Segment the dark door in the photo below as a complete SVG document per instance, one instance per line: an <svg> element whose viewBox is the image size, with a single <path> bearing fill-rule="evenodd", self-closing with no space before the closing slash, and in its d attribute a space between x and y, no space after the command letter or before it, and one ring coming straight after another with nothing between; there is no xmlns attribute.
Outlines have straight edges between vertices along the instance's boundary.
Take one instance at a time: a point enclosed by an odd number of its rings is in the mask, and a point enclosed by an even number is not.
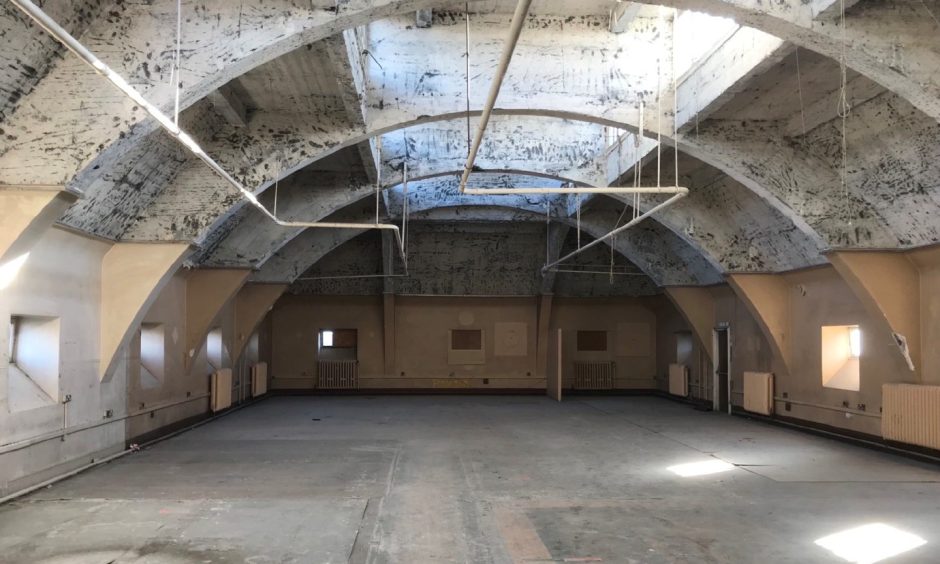
<svg viewBox="0 0 940 564"><path fill-rule="evenodd" d="M729 331L726 326L725 328L716 329L716 357L717 361L716 372L717 397L718 401L717 409L722 412L729 412L730 393L729 386L729 365L730 361L729 338Z"/></svg>

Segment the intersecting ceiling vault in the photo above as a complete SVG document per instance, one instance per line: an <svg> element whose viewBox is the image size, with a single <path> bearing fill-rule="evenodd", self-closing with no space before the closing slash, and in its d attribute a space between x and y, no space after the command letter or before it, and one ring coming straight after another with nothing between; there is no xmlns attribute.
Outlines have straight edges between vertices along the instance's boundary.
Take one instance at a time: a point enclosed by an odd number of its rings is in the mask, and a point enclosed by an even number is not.
<svg viewBox="0 0 940 564"><path fill-rule="evenodd" d="M903 249L940 242L940 74L939 24L924 11L934 4L889 0L845 2L845 94L850 109L844 128L837 111L841 94L839 4L831 0L666 0L623 3L610 0L536 0L532 6L471 180L480 187L558 187L677 183L690 188L689 197L582 259L579 269L610 262L631 272L615 282L566 273L540 280L539 266L577 246L579 226L585 242L664 200L663 196L470 196L459 194L457 179L499 58L515 1L469 1L469 27L463 2L416 0L272 0L264 2L183 1L181 124L204 149L271 208L276 200L279 216L296 220L373 221L378 187L380 219L402 224L405 200L414 224L410 280L365 279L342 290L452 293L558 292L570 295L648 294L663 286L715 284L730 272L779 272L821 264L830 249ZM305 229L276 226L160 129L147 115L5 2L0 9L0 36L17 48L0 71L0 185L65 185L82 195L59 221L67 227L115 241L183 241L197 246L189 261L194 266L253 268L255 282L297 282L292 291L336 291L330 273L389 273L397 268L380 233ZM138 3L75 0L50 3L46 11L163 110L172 110L176 3L166 0ZM480 262L482 256L494 262L487 280L474 282ZM417 9L432 9L432 19L417 26Z"/></svg>

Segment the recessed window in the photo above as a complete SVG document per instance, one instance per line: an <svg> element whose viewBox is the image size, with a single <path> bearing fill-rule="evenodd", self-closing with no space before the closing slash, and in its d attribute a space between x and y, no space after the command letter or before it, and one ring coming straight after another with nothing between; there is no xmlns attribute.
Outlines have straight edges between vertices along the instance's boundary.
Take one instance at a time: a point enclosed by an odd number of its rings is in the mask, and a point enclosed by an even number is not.
<svg viewBox="0 0 940 564"><path fill-rule="evenodd" d="M8 403L11 412L22 411L58 403L59 391L59 318L15 315L10 318L7 338L8 382Z"/></svg>
<svg viewBox="0 0 940 564"><path fill-rule="evenodd" d="M577 331L577 350L580 352L603 352L607 351L607 331Z"/></svg>
<svg viewBox="0 0 940 564"><path fill-rule="evenodd" d="M356 329L324 329L320 330L319 343L320 348L334 348L343 349L356 348L358 337Z"/></svg>
<svg viewBox="0 0 940 564"><path fill-rule="evenodd" d="M471 330L451 330L451 350L477 351L482 350L483 346L482 335L482 330L475 329Z"/></svg>
<svg viewBox="0 0 940 564"><path fill-rule="evenodd" d="M453 365L480 365L485 364L486 358L484 342L484 331L481 329L455 329L449 331L448 356L448 364Z"/></svg>
<svg viewBox="0 0 940 564"><path fill-rule="evenodd" d="M851 326L848 330L850 353L851 356L855 358L859 358L861 354L861 332L859 326Z"/></svg>
<svg viewBox="0 0 940 564"><path fill-rule="evenodd" d="M143 389L153 389L161 387L164 381L165 361L165 332L163 324L153 324L145 323L141 325L140 344L140 384Z"/></svg>
<svg viewBox="0 0 940 564"><path fill-rule="evenodd" d="M825 326L821 328L821 365L822 385L825 387L853 391L860 391L860 366L859 361L862 350L862 334L858 325L844 325L842 326Z"/></svg>
<svg viewBox="0 0 940 564"><path fill-rule="evenodd" d="M318 336L318 358L322 361L337 361L358 360L358 333L357 329L320 329Z"/></svg>
<svg viewBox="0 0 940 564"><path fill-rule="evenodd" d="M225 367L228 355L228 351L224 342L222 328L218 327L211 330L207 337L207 359L213 371L218 371Z"/></svg>

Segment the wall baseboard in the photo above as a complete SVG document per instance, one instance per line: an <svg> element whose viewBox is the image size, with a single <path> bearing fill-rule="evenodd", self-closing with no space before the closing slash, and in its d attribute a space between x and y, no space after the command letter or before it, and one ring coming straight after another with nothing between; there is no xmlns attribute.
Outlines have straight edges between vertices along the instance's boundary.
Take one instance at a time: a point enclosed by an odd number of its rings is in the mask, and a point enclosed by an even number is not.
<svg viewBox="0 0 940 564"><path fill-rule="evenodd" d="M940 464L940 451L918 446L886 440L878 436L806 420L790 417L777 415L767 416L747 412L735 406L732 410L733 415L772 425L784 427L858 446L934 464Z"/></svg>
<svg viewBox="0 0 940 564"><path fill-rule="evenodd" d="M394 388L373 388L353 390L334 390L310 389L275 389L269 390L269 395L282 396L363 396L386 395L489 395L493 396L506 395L521 395L542 396L546 395L545 390L536 388Z"/></svg>

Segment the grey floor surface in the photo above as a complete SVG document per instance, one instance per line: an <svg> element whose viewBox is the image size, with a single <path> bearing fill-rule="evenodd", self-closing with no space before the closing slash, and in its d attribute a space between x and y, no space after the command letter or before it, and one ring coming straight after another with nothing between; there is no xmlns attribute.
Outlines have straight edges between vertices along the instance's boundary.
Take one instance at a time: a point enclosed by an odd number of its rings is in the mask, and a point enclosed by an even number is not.
<svg viewBox="0 0 940 564"><path fill-rule="evenodd" d="M886 562L940 563L940 467L730 416L699 411L656 398L581 398L559 404L537 397L274 397L0 508L0 561L22 563L201 563L205 562L432 563L644 562L781 563L846 562L813 542L824 536L871 523L883 523L920 537L927 543ZM666 468L715 459L735 464L728 472L681 478Z"/></svg>

